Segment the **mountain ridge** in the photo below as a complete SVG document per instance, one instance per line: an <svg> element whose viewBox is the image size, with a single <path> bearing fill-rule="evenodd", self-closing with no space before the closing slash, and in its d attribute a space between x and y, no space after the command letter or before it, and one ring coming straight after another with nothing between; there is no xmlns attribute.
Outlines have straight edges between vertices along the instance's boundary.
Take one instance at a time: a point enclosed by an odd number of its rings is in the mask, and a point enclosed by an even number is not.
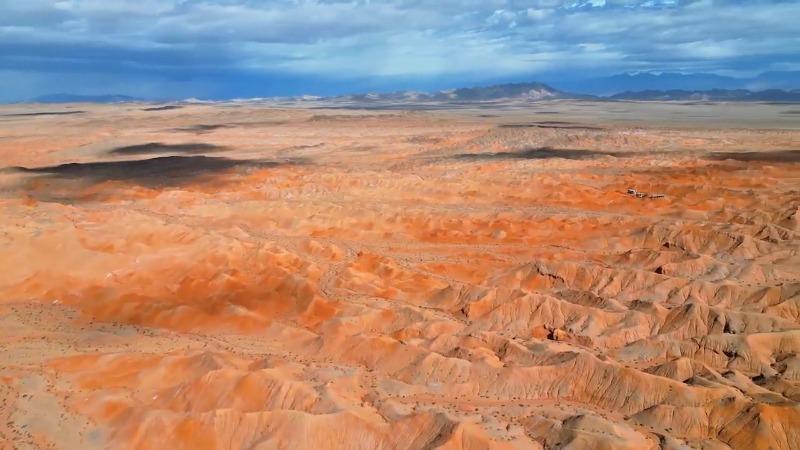
<svg viewBox="0 0 800 450"><path fill-rule="evenodd" d="M770 102L800 102L800 90L789 91L777 89L771 89L760 91L756 91L744 89L712 89L710 90L656 90L628 91L613 95L607 98L614 100L664 101L739 101Z"/></svg>
<svg viewBox="0 0 800 450"><path fill-rule="evenodd" d="M399 91L387 93L376 93L356 94L328 97L333 100L374 102L387 101L436 101L455 102L462 101L469 102L492 101L507 99L516 99L539 100L562 98L572 98L578 95L564 92L554 88L547 84L533 81L535 82L506 83L483 86L463 87L432 92L406 91Z"/></svg>
<svg viewBox="0 0 800 450"><path fill-rule="evenodd" d="M598 77L573 79L561 77L556 80L544 80L559 89L594 95L609 96L628 91L661 90L686 90L695 91L721 89L745 89L755 91L773 89L791 90L800 88L800 71L768 71L749 77L740 78L701 72L697 73L663 72L641 71L643 72L630 72Z"/></svg>
<svg viewBox="0 0 800 450"><path fill-rule="evenodd" d="M593 95L555 88L551 84L537 81L529 82L507 83L455 88L431 92L411 91L398 91L382 93L361 93L324 97L307 95L292 97L275 97L270 100L340 102L366 104L397 103L448 103L452 104L509 101L540 101L564 99L613 101L618 100L649 101L738 101L800 102L800 89L770 89L758 90L741 88L683 89L630 89L604 96ZM125 95L79 95L60 93L37 97L31 101L37 103L113 103L144 102L148 100ZM664 76L672 76L676 74L662 74L658 75L646 73L642 74L620 76L642 77L652 81Z"/></svg>
<svg viewBox="0 0 800 450"><path fill-rule="evenodd" d="M541 82L511 83L444 90L431 93L412 91L401 91L389 93L370 93L322 98L316 97L312 100L376 104L393 102L398 103L474 103L508 101L540 101L564 99L581 100L615 101L619 100L630 101L720 101L743 102L786 102L793 103L800 102L800 90L769 89L765 90L733 89L686 90L680 89L666 89L630 90L607 96L597 96L563 91Z"/></svg>

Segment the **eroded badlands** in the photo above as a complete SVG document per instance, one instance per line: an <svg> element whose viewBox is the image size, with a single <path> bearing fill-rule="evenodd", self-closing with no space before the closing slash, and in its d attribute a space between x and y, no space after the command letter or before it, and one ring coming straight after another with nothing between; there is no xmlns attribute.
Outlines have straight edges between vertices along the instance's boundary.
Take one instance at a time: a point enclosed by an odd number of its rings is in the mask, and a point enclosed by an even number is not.
<svg viewBox="0 0 800 450"><path fill-rule="evenodd" d="M256 104L185 105L180 107L16 105L0 107L0 407L0 447L24 449L130 448L141 449L300 449L304 448L467 449L593 448L598 449L800 449L800 118L788 105L678 105L552 102L525 107L425 111L281 108Z"/></svg>

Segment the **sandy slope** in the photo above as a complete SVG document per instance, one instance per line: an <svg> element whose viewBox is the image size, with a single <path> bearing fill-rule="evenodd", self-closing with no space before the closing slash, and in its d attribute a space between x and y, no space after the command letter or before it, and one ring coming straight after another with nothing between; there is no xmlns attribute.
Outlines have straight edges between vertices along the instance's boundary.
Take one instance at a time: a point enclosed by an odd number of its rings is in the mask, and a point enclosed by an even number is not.
<svg viewBox="0 0 800 450"><path fill-rule="evenodd" d="M11 106L0 108L0 167L0 194L0 448L272 449L327 448L373 449L693 448L800 449L800 125L785 105L683 105L661 105L552 102L533 107L428 112L284 109L245 104L201 105L146 111L144 106ZM763 129L769 117L780 117L783 129ZM626 193L628 187L648 193L643 199ZM717 120L690 119L692 110Z"/></svg>

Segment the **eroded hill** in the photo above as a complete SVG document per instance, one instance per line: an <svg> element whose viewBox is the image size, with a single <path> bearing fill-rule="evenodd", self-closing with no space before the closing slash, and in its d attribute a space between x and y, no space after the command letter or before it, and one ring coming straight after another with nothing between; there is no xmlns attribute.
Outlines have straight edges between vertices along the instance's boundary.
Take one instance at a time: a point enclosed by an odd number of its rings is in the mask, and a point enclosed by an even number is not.
<svg viewBox="0 0 800 450"><path fill-rule="evenodd" d="M557 448L695 448L800 449L800 131L761 129L756 122L674 124L671 111L653 107L634 120L585 119L578 104L557 102L527 109L435 112L275 109L246 104L144 109L137 105L58 107L44 112L17 105L0 115L0 251L0 442L8 448L384 448L388 449ZM741 105L732 114L742 117L785 106Z"/></svg>

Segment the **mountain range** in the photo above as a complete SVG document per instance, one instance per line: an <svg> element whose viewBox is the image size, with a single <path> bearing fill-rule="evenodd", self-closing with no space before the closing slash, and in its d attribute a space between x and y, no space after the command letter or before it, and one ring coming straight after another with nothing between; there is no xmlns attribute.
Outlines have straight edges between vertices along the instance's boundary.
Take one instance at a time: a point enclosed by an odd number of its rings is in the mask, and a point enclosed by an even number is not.
<svg viewBox="0 0 800 450"><path fill-rule="evenodd" d="M533 83L518 83L455 89L429 93L407 91L403 92L361 94L335 97L322 100L363 104L415 103L429 103L433 102L454 104L479 102L530 101L565 99L649 101L748 101L771 102L800 102L800 90L790 90L772 89L760 91L737 89L685 90L680 89L628 91L604 97L573 93L560 90L543 83L535 82Z"/></svg>
<svg viewBox="0 0 800 450"><path fill-rule="evenodd" d="M658 90L628 91L613 95L608 98L615 100L664 101L747 101L770 102L800 102L800 90L794 90L790 91L774 89L759 91L753 91L742 89L716 89L701 91L679 90Z"/></svg>
<svg viewBox="0 0 800 450"><path fill-rule="evenodd" d="M763 73L750 77L738 78L706 73L637 72L617 74L609 76L582 78L559 77L553 79L543 78L550 84L559 89L571 92L603 96L608 96L628 91L670 90L704 91L717 89L734 90L743 89L757 91L772 89L780 89L785 90L800 89L800 71L772 71Z"/></svg>
<svg viewBox="0 0 800 450"><path fill-rule="evenodd" d="M480 102L510 99L534 101L563 98L575 98L580 95L563 92L543 83L532 82L530 83L514 83L493 85L489 86L452 89L429 93L413 91L401 91L389 93L375 93L348 95L329 98L335 101L370 102L387 102L391 101L400 102Z"/></svg>
<svg viewBox="0 0 800 450"><path fill-rule="evenodd" d="M757 101L800 102L800 72L766 72L750 78L736 78L713 74L697 73L696 74L639 72L579 80L559 79L550 83L534 82L497 84L486 86L451 89L434 92L402 91L386 93L365 93L327 97L306 96L292 98L293 101L320 100L338 102L367 103L421 103L436 102L453 103L486 102L507 100L524 101L534 101L554 99L581 99L667 101ZM148 100L122 95L78 95L62 93L37 97L31 101L39 103L116 103L142 101Z"/></svg>

